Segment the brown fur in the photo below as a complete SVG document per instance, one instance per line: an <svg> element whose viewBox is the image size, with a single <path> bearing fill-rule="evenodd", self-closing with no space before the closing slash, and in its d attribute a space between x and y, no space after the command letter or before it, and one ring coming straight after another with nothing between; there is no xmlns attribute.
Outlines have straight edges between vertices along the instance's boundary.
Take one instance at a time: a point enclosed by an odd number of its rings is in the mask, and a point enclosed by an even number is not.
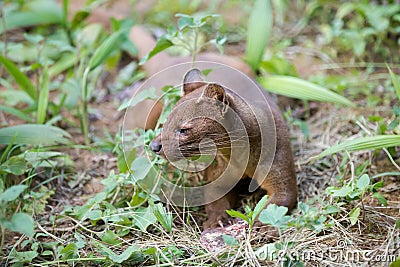
<svg viewBox="0 0 400 267"><path fill-rule="evenodd" d="M269 202L285 206L292 210L296 202L297 196L296 182L288 130L275 104L269 100L275 121L277 139L275 156L271 170L261 186L271 196ZM155 109L152 105L156 102L148 100L141 103L133 109L129 110L127 116L130 120L126 121L125 129L142 128L154 128L161 112L161 105L157 103ZM224 197L206 206L206 211L208 215L208 221L204 224L205 228L215 227L221 219L227 218L226 210L232 208L238 197L237 191L231 191ZM110 8L100 8L91 12L90 22L100 22L108 28L110 17L122 18L128 17L131 10L127 9L129 5L128 0L119 0ZM188 62L192 59L185 57L170 57L167 53L161 52L147 62L143 67L146 72L150 76L167 67L184 62ZM251 77L254 75L248 65L236 58L214 53L201 53L196 60L222 63L239 70ZM134 26L130 33L130 38L137 47L139 52L139 59L144 56L155 46L155 41L147 31L142 26ZM217 156L216 162L204 171L205 180L210 182L221 174L226 167L229 152L220 146L221 155ZM246 115L237 97L225 88L223 92L226 96L226 100L238 111L246 125L246 129L251 133L256 133L260 130L251 122L255 119ZM251 178L252 171L258 163L255 159L259 153L257 149L259 146L257 136L250 140L252 159L245 174ZM217 131L223 131L218 127L213 127L210 121L205 120L200 123L194 125L198 127L191 136L195 138L202 138L200 134L209 133L211 129ZM205 84L197 84L188 90L179 102L181 103L189 99L199 97L199 93ZM71 1L71 15L83 6L84 0ZM174 124L182 114L177 114L169 118L166 124ZM239 88L246 86L232 76L232 83ZM209 102L198 102L204 109L208 109ZM162 140L160 135L153 141ZM211 94L207 96L212 98L216 94ZM162 88L164 84L160 84L157 88ZM219 88L214 88L217 93L217 98ZM171 134L164 131L163 135ZM150 116L146 117L149 112Z"/></svg>
<svg viewBox="0 0 400 267"><path fill-rule="evenodd" d="M185 157L199 155L199 146L202 139L209 138L215 142L218 152L214 163L209 166L204 172L204 178L206 182L211 182L218 178L227 167L227 163L231 157L229 140L225 129L217 122L206 117L214 117L218 121L234 124L233 119L223 112L227 105L238 114L246 129L249 139L250 147L249 160L243 176L238 178L254 177L258 164L268 164L264 162L259 162L261 153L261 132L255 117L251 110L259 108L258 103L245 103L241 97L232 91L217 84L208 84L192 77L199 74L199 70L192 70L186 75L183 88L183 95L165 122L162 133L153 140L150 146L155 152L163 156L168 155L169 160L177 159L181 154ZM268 204L272 203L288 207L290 211L297 203L297 192L295 172L287 127L276 105L270 99L267 93L263 91L270 106L275 123L276 137L276 153L269 173L264 175L260 187L268 192L270 196ZM221 222L229 219L225 211L232 208L238 199L238 194L232 190L226 195L216 201L206 205L206 210L208 218L204 225L205 229L217 227ZM206 116L199 118L192 118L192 114L201 114ZM186 107L185 103L193 103Z"/></svg>

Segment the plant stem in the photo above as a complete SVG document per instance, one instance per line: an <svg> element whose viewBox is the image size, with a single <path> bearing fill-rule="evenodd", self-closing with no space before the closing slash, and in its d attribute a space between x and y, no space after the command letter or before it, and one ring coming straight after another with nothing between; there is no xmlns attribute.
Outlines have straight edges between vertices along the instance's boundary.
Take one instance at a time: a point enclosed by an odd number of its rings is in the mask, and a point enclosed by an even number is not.
<svg viewBox="0 0 400 267"><path fill-rule="evenodd" d="M197 50L198 36L198 28L194 28L194 45L192 53L192 68L194 67L194 63L196 59L197 54Z"/></svg>
<svg viewBox="0 0 400 267"><path fill-rule="evenodd" d="M4 244L5 240L5 226L4 228L1 224L0 226L1 230L1 237L0 246L2 249L0 251L0 255L4 254L3 253Z"/></svg>
<svg viewBox="0 0 400 267"><path fill-rule="evenodd" d="M88 103L87 99L88 91L88 77L90 69L86 68L83 75L82 80L82 85L81 106L80 110L81 122L81 126L82 132L84 136L84 140L86 145L89 144L88 129L88 125L89 121L88 116Z"/></svg>

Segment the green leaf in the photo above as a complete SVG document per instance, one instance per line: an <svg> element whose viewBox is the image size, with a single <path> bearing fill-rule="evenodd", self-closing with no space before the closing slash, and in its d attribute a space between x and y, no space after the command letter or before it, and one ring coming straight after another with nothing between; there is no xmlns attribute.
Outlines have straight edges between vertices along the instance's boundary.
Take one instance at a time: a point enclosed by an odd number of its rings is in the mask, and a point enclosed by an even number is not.
<svg viewBox="0 0 400 267"><path fill-rule="evenodd" d="M148 207L144 208L141 208L134 212L132 215L134 218L133 222L135 226L137 226L141 231L146 232L148 226L155 224L157 221L157 219L154 214L152 210L152 208Z"/></svg>
<svg viewBox="0 0 400 267"><path fill-rule="evenodd" d="M64 71L74 66L75 63L77 62L78 58L74 53L68 53L70 52L66 53L51 66L48 70L48 74L50 77L54 77L54 76L59 74ZM84 56L83 54L87 54L84 52L83 51L81 55L82 59Z"/></svg>
<svg viewBox="0 0 400 267"><path fill-rule="evenodd" d="M249 223L249 217L246 215L238 211L234 210L226 210L227 214L234 218L239 218Z"/></svg>
<svg viewBox="0 0 400 267"><path fill-rule="evenodd" d="M158 221L163 227L166 231L171 232L172 230L172 223L173 219L172 214L171 212L167 212L165 208L162 204L163 203L158 203L153 206L153 212Z"/></svg>
<svg viewBox="0 0 400 267"><path fill-rule="evenodd" d="M16 175L21 175L28 171L28 166L27 161L23 158L18 156L14 156L10 158L7 161L0 165L0 173L3 172L10 173Z"/></svg>
<svg viewBox="0 0 400 267"><path fill-rule="evenodd" d="M300 99L307 100L328 102L340 104L348 106L355 106L355 104L344 97L336 93L325 88L302 79L294 77L288 76L283 76L275 75L277 76L262 77L259 81L262 86L268 91L274 93Z"/></svg>
<svg viewBox="0 0 400 267"><path fill-rule="evenodd" d="M370 179L368 174L364 174L357 180L356 187L358 188L362 191L366 191L368 186L369 186L370 182Z"/></svg>
<svg viewBox="0 0 400 267"><path fill-rule="evenodd" d="M247 28L246 49L246 60L253 70L256 71L259 67L261 61L267 44L269 40L273 22L273 18L271 5L269 0L256 0L252 9L249 19Z"/></svg>
<svg viewBox="0 0 400 267"><path fill-rule="evenodd" d="M76 244L74 243L70 243L61 250L61 255L62 259L66 260L67 259L72 259L77 258L79 257L78 252L78 248Z"/></svg>
<svg viewBox="0 0 400 267"><path fill-rule="evenodd" d="M45 121L48 104L49 94L49 73L47 67L47 66L43 69L43 73L41 79L40 87L40 91L38 103L37 118L37 123L42 125Z"/></svg>
<svg viewBox="0 0 400 267"><path fill-rule="evenodd" d="M31 124L22 124L20 125L2 128L0 130L0 144L9 144L15 135L14 144L19 144L42 145L51 145L59 143L64 144L71 143L67 138L71 138L70 134L63 130L57 127L45 125Z"/></svg>
<svg viewBox="0 0 400 267"><path fill-rule="evenodd" d="M21 72L16 65L6 58L0 54L0 62L5 68L14 78L17 83L21 89L27 93L33 100L37 100L37 92L35 87L33 84L26 75Z"/></svg>
<svg viewBox="0 0 400 267"><path fill-rule="evenodd" d="M4 192L0 193L0 201L7 202L13 201L13 200L17 199L22 192L29 186L25 185L14 185L5 190Z"/></svg>
<svg viewBox="0 0 400 267"><path fill-rule="evenodd" d="M383 196L381 193L377 192L376 191L373 195L373 197L377 199L380 204L384 206L387 206L387 201Z"/></svg>
<svg viewBox="0 0 400 267"><path fill-rule="evenodd" d="M252 215L252 219L253 223L255 221L257 217L265 207L267 203L268 199L268 195L265 195L257 204L254 209L254 211Z"/></svg>
<svg viewBox="0 0 400 267"><path fill-rule="evenodd" d="M343 197L347 196L353 191L351 187L349 186L343 186L342 188L338 189L331 190L331 192L328 192L334 197ZM327 189L328 191L328 188Z"/></svg>
<svg viewBox="0 0 400 267"><path fill-rule="evenodd" d="M192 27L195 26L194 19L193 17L186 15L182 14L178 14L180 15L180 18L178 20L178 27L180 31L181 31L188 27Z"/></svg>
<svg viewBox="0 0 400 267"><path fill-rule="evenodd" d="M387 65L388 70L390 74L393 85L395 89L398 100L400 101L400 81L398 77L392 72L391 68Z"/></svg>
<svg viewBox="0 0 400 267"><path fill-rule="evenodd" d="M95 209L96 210L91 210L86 213L85 216L87 218L92 221L96 221L101 219L103 215L102 214L101 210L97 210Z"/></svg>
<svg viewBox="0 0 400 267"><path fill-rule="evenodd" d="M379 135L377 136L363 137L352 140L345 141L339 144L332 146L321 153L315 158L318 159L338 152L343 151L350 151L371 150L392 147L400 145L400 135Z"/></svg>
<svg viewBox="0 0 400 267"><path fill-rule="evenodd" d="M159 97L156 92L154 87L150 87L150 88L144 90L140 90L133 98L128 101L121 104L119 108L118 107L118 111L125 109L129 107L132 107L143 101L147 99L156 99Z"/></svg>
<svg viewBox="0 0 400 267"><path fill-rule="evenodd" d="M340 211L339 207L338 207L334 205L330 205L326 207L325 207L323 212L321 213L325 215L331 214L335 214L339 212Z"/></svg>
<svg viewBox="0 0 400 267"><path fill-rule="evenodd" d="M107 230L101 237L101 239L102 241L111 245L120 245L122 243L121 240L119 240L117 235L112 231L111 230Z"/></svg>
<svg viewBox="0 0 400 267"><path fill-rule="evenodd" d="M155 55L164 50L174 45L166 36L162 36L157 42L155 46L146 56L141 59L139 65L142 65Z"/></svg>
<svg viewBox="0 0 400 267"><path fill-rule="evenodd" d="M12 216L11 221L2 221L2 223L5 227L11 231L17 232L25 234L30 237L33 237L34 233L34 222L32 218L32 217L25 213L16 213Z"/></svg>
<svg viewBox="0 0 400 267"><path fill-rule="evenodd" d="M349 217L351 225L355 225L357 223L359 215L360 215L361 211L362 210L358 207L353 209L352 209L349 215Z"/></svg>
<svg viewBox="0 0 400 267"><path fill-rule="evenodd" d="M239 244L237 240L233 237L229 235L223 234L222 237L223 240L226 245L231 246L238 246Z"/></svg>
<svg viewBox="0 0 400 267"><path fill-rule="evenodd" d="M147 157L138 157L132 162L131 169L133 172L133 178L137 181L144 179L149 172L152 167L152 165L150 161L149 161Z"/></svg>
<svg viewBox="0 0 400 267"><path fill-rule="evenodd" d="M0 104L0 111L2 111L8 113L17 117L25 121L30 122L33 120L27 115L23 112L18 109L12 108L14 107L5 106Z"/></svg>
<svg viewBox="0 0 400 267"><path fill-rule="evenodd" d="M3 23L0 24L0 35L5 31L18 28L23 27L38 25L51 24L55 24L62 23L62 10L60 6L55 1L41 0L37 1L26 1L24 7L23 11L16 11L6 12L4 17L5 21L5 28L3 28Z"/></svg>
<svg viewBox="0 0 400 267"><path fill-rule="evenodd" d="M275 204L272 204L268 205L266 209L265 209L261 212L259 217L259 221L265 224L268 224L281 229L287 226L287 224L291 217L286 215L288 208L283 206L278 206Z"/></svg>
<svg viewBox="0 0 400 267"><path fill-rule="evenodd" d="M127 260L131 258L133 256L137 256L134 258L140 257L141 254L140 253L136 246L131 246L127 247L125 251L124 251L119 255L115 253L110 249L105 247L106 246L102 246L102 248L100 251L100 252L108 257L112 262L117 263L122 263ZM137 254L139 255L134 255Z"/></svg>
<svg viewBox="0 0 400 267"><path fill-rule="evenodd" d="M397 257L395 261L391 263L389 267L400 267L400 257Z"/></svg>
<svg viewBox="0 0 400 267"><path fill-rule="evenodd" d="M38 255L37 251L16 251L15 249L13 250L12 250L10 254L10 258L14 258L17 263L19 263L23 262L28 264L32 262L32 260L38 256ZM10 265L13 267L23 266L22 264L20 265ZM42 254L43 256L43 253Z"/></svg>
<svg viewBox="0 0 400 267"><path fill-rule="evenodd" d="M100 65L103 64L111 53L114 52L121 42L126 36L126 30L120 30L118 31L113 33L107 38L105 40L96 50L90 60L88 65L89 71L91 71Z"/></svg>

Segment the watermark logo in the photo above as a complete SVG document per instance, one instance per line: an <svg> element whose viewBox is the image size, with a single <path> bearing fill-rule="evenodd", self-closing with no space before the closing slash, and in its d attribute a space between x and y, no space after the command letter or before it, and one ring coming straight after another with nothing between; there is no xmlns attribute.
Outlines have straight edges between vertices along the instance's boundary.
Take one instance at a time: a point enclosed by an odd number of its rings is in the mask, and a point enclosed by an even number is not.
<svg viewBox="0 0 400 267"><path fill-rule="evenodd" d="M272 165L276 148L276 131L274 118L265 93L254 81L239 71L228 66L212 62L197 62L172 66L147 79L133 96L127 108L123 128L123 149L126 160L134 149L141 162L132 164L130 169L133 179L145 190L152 193L159 193L160 199L181 206L200 206L214 201L222 197L230 191L242 177L249 176L253 178L248 191L255 191L264 181ZM161 91L167 86L174 91L180 91L187 86L196 86L197 92L190 94L182 93L182 98L173 108L169 107L169 115L164 119L161 131L150 137L143 134L137 134L136 127L153 126L160 115L160 105L168 92ZM157 166L159 159L156 154L162 155L174 168L186 173L201 173L201 177L207 176L206 180L188 185L172 182L161 168ZM204 81L190 79L191 84L184 84L183 77L195 68L201 71ZM152 89L152 94L146 94ZM164 110L161 116L166 116Z"/></svg>
<svg viewBox="0 0 400 267"><path fill-rule="evenodd" d="M311 262L315 263L319 262L330 263L328 262L335 263L343 262L352 263L359 263L366 262L370 263L387 262L392 262L396 260L396 249L391 249L387 250L382 248L371 250L354 249L354 247L350 245L344 239L339 239L336 243L336 245L328 246L319 245L312 248L287 248L284 250L277 249L274 244L267 244L260 248L256 253L257 260L262 261L269 261L288 262L286 261L294 262L299 261L304 263Z"/></svg>

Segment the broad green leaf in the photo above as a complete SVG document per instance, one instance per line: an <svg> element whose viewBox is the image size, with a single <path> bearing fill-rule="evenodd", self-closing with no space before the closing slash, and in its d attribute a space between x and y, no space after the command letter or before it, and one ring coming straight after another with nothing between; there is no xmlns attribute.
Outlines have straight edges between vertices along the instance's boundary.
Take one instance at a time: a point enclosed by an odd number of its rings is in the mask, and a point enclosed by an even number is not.
<svg viewBox="0 0 400 267"><path fill-rule="evenodd" d="M369 186L370 182L370 179L368 174L363 174L357 181L356 185L358 189L359 188L362 191L366 191L368 186Z"/></svg>
<svg viewBox="0 0 400 267"><path fill-rule="evenodd" d="M78 258L78 248L76 244L75 243L71 243L67 245L61 250L61 255L62 259L66 260L67 259L71 259Z"/></svg>
<svg viewBox="0 0 400 267"><path fill-rule="evenodd" d="M387 65L388 70L390 74L393 85L395 89L398 100L400 101L400 81L398 77L392 72L391 68Z"/></svg>
<svg viewBox="0 0 400 267"><path fill-rule="evenodd" d="M146 56L141 59L139 65L142 65L155 55L164 50L174 45L167 37L163 36L157 41L157 42L155 46Z"/></svg>
<svg viewBox="0 0 400 267"><path fill-rule="evenodd" d="M5 190L4 192L0 193L0 201L7 202L13 201L13 200L17 199L22 192L29 186L25 185L14 185Z"/></svg>
<svg viewBox="0 0 400 267"><path fill-rule="evenodd" d="M118 255L109 248L100 243L96 242L95 244L98 248L98 252L108 257L112 262L117 263L122 263L128 259L132 262L140 262L144 260L144 258L136 246L130 246L125 249L122 253Z"/></svg>
<svg viewBox="0 0 400 267"><path fill-rule="evenodd" d="M222 237L223 240L226 245L231 246L235 246L239 245L239 244L238 240L234 238L235 237L229 235L223 234Z"/></svg>
<svg viewBox="0 0 400 267"><path fill-rule="evenodd" d="M107 230L101 237L101 239L102 241L111 245L120 245L122 243L121 240L119 240L117 235L112 231L111 230Z"/></svg>
<svg viewBox="0 0 400 267"><path fill-rule="evenodd" d="M37 92L35 87L33 84L26 75L21 72L16 65L6 58L0 54L0 62L5 68L14 78L18 85L19 85L20 89L24 90L33 100L37 100Z"/></svg>
<svg viewBox="0 0 400 267"><path fill-rule="evenodd" d="M136 181L144 179L152 167L152 165L148 158L144 157L138 157L132 162L131 169L133 172L133 177L135 180Z"/></svg>
<svg viewBox="0 0 400 267"><path fill-rule="evenodd" d="M60 6L55 1L41 0L34 0L32 1L26 1L24 7L23 11L13 11L5 13L5 28L3 28L3 23L0 24L0 34L8 30L24 27L38 25L51 24L55 24L62 23L62 10Z"/></svg>
<svg viewBox="0 0 400 267"><path fill-rule="evenodd" d="M343 197L347 196L353 191L351 187L349 186L343 186L343 187L339 189L335 189L331 190L330 194L334 197ZM329 189L328 187L327 190Z"/></svg>
<svg viewBox="0 0 400 267"><path fill-rule="evenodd" d="M42 125L45 121L48 104L49 96L49 75L48 71L47 66L43 69L43 73L41 79L40 87L40 91L38 103L37 118L37 123Z"/></svg>
<svg viewBox="0 0 400 267"><path fill-rule="evenodd" d="M359 215L360 215L361 209L358 207L353 209L350 212L349 217L351 225L355 225L357 223Z"/></svg>
<svg viewBox="0 0 400 267"><path fill-rule="evenodd" d="M11 221L2 221L2 223L5 227L11 231L17 232L25 234L30 237L33 237L34 233L34 222L32 218L28 214L24 213L16 213L12 216Z"/></svg>
<svg viewBox="0 0 400 267"><path fill-rule="evenodd" d="M178 27L180 31L188 27L192 27L195 26L194 19L193 17L182 14L180 14L180 16L178 20Z"/></svg>
<svg viewBox="0 0 400 267"><path fill-rule="evenodd" d="M276 76L262 77L259 81L262 86L268 91L274 93L300 99L318 101L329 102L346 105L347 106L355 106L353 102L338 94L325 88L302 79L289 76L280 76Z"/></svg>
<svg viewBox="0 0 400 267"><path fill-rule="evenodd" d="M88 211L85 215L85 217L91 220L92 221L96 221L102 218L102 214L101 210L92 210Z"/></svg>
<svg viewBox="0 0 400 267"><path fill-rule="evenodd" d="M13 156L6 161L0 165L0 173L3 172L10 173L16 175L21 175L25 173L28 169L28 165L26 160L24 158L17 156Z"/></svg>
<svg viewBox="0 0 400 267"><path fill-rule="evenodd" d="M326 215L331 214L335 214L339 212L340 211L339 207L338 207L334 205L330 205L326 207L325 207L322 213L322 214Z"/></svg>
<svg viewBox="0 0 400 267"><path fill-rule="evenodd" d="M66 144L71 142L67 139L71 137L69 133L57 127L45 125L33 124L22 124L20 125L2 128L0 130L0 144L9 144L15 135L14 144L19 144L42 145L51 145L59 143Z"/></svg>
<svg viewBox="0 0 400 267"><path fill-rule="evenodd" d="M134 218L133 222L135 226L137 226L141 231L146 232L148 226L155 224L157 221L157 219L154 214L151 207L147 207L145 208L141 208L134 212L132 215Z"/></svg>
<svg viewBox="0 0 400 267"><path fill-rule="evenodd" d="M321 153L315 158L318 159L338 152L343 151L351 151L370 150L379 149L398 146L400 145L400 135L377 135L379 136L363 137L352 140L345 141L339 144L332 146Z"/></svg>
<svg viewBox="0 0 400 267"><path fill-rule="evenodd" d="M287 214L288 208L283 206L278 206L275 204L271 204L269 205L268 205L266 209L265 209L261 212L259 217L259 221L265 224L268 224L281 229L287 226L288 221L290 220L290 216L285 215Z"/></svg>
<svg viewBox="0 0 400 267"><path fill-rule="evenodd" d="M273 18L271 5L269 0L256 0L252 9L248 22L247 30L246 47L246 60L255 72L257 70L263 57L266 46L269 40L273 22Z"/></svg>
<svg viewBox="0 0 400 267"><path fill-rule="evenodd" d="M131 99L128 101L127 101L120 105L120 106L118 109L118 111L125 109L129 107L132 107L143 101L147 99L156 99L159 97L155 91L155 89L154 87L150 87L150 88L142 90L138 93Z"/></svg>
<svg viewBox="0 0 400 267"><path fill-rule="evenodd" d="M96 50L90 60L88 65L89 71L91 71L100 65L105 62L105 61L112 52L114 52L121 42L124 37L125 39L126 31L124 30L120 30L118 31L113 33L107 38L105 40Z"/></svg>
<svg viewBox="0 0 400 267"><path fill-rule="evenodd" d="M11 258L18 259L19 262L23 262L28 264L32 262L32 260L38 256L38 255L37 251L18 251L14 249L15 250L11 250L10 255ZM17 264L15 265L10 265L14 267L23 266ZM43 254L44 253L40 254L43 255ZM50 254L53 255L53 254L54 253Z"/></svg>
<svg viewBox="0 0 400 267"><path fill-rule="evenodd" d="M30 122L33 120L27 115L23 112L19 110L12 107L5 106L0 104L0 111L4 111L5 112L13 115L25 121Z"/></svg>
<svg viewBox="0 0 400 267"><path fill-rule="evenodd" d="M252 215L252 220L253 222L256 218L261 212L265 207L267 203L268 199L268 195L265 195L257 204L254 209L254 211Z"/></svg>

